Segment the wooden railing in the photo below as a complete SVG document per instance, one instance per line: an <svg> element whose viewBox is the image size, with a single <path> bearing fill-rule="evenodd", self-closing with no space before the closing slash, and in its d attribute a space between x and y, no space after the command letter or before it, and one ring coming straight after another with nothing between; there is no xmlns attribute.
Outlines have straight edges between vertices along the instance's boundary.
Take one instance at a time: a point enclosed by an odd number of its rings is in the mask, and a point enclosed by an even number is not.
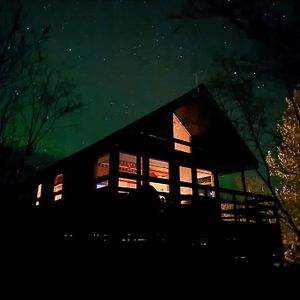
<svg viewBox="0 0 300 300"><path fill-rule="evenodd" d="M273 197L265 195L245 192L222 188L218 188L206 185L198 185L198 196L184 195L180 195L180 199L181 203L196 204L204 201L209 204L209 201L219 211L219 215L222 222L258 223L264 223L275 224L279 222L278 211L277 205ZM165 197L167 202L168 195L164 193L160 193L162 197Z"/></svg>
<svg viewBox="0 0 300 300"><path fill-rule="evenodd" d="M265 195L245 192L222 188L218 188L202 185L198 185L198 202L203 198L207 199L209 198L214 199L219 206L221 218L222 221L227 222L236 222L259 223L269 223L271 224L278 223L278 207L273 197Z"/></svg>

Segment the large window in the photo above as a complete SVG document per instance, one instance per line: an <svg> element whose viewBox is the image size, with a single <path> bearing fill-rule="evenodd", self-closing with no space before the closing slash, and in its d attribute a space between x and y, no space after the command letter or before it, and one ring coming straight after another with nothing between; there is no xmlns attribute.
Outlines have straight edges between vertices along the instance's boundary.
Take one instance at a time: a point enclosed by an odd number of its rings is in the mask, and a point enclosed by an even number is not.
<svg viewBox="0 0 300 300"><path fill-rule="evenodd" d="M58 201L62 199L63 183L63 175L62 173L57 175L54 178L54 184L53 189L54 197L54 201Z"/></svg>
<svg viewBox="0 0 300 300"><path fill-rule="evenodd" d="M101 177L108 175L109 175L109 161L110 157L108 153L100 156L99 155L97 162L95 170L95 176L96 178Z"/></svg>
<svg viewBox="0 0 300 300"><path fill-rule="evenodd" d="M181 140L178 143L177 140L174 144L174 146L175 150L191 153L191 146L184 143L180 143L180 142L181 141L188 143L192 142L191 141L191 135L189 132L176 115L177 114L173 114L173 138L179 140Z"/></svg>

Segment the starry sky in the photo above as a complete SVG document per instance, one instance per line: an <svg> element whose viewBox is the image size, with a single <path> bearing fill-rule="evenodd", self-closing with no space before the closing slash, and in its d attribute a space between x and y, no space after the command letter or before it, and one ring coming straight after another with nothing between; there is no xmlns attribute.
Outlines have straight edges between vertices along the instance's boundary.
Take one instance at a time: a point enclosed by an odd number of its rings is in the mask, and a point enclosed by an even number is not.
<svg viewBox="0 0 300 300"><path fill-rule="evenodd" d="M61 157L71 154L115 131L190 90L198 83L205 83L209 74L212 73L215 56L221 53L247 52L253 49L253 42L242 37L222 19L188 20L182 21L169 17L181 10L184 0L65 0L22 0L28 17L24 23L27 30L41 30L46 26L50 26L50 36L44 47L44 53L51 64L58 67L66 76L74 77L77 83L77 90L84 104L83 110L64 121L61 129L49 136L43 151ZM264 83L258 85L258 89L264 89ZM63 127L70 124L70 128Z"/></svg>

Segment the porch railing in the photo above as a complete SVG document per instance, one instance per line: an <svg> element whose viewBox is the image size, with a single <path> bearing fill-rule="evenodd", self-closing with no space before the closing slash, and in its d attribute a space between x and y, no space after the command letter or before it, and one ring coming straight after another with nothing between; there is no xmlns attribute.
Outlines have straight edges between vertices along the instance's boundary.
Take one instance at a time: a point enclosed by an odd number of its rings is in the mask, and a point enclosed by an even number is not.
<svg viewBox="0 0 300 300"><path fill-rule="evenodd" d="M206 185L198 185L198 196L184 195L180 195L181 203L191 204L192 206L204 200L209 206L209 202L219 210L219 214L221 221L226 222L255 223L263 223L276 224L279 222L278 207L273 197L271 196L239 191L223 188L218 188Z"/></svg>

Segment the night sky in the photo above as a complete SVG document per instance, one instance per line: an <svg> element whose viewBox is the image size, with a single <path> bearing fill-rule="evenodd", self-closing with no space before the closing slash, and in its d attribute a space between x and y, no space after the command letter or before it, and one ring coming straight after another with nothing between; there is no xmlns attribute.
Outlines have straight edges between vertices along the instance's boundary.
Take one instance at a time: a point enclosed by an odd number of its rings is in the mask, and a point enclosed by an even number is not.
<svg viewBox="0 0 300 300"><path fill-rule="evenodd" d="M191 20L178 20L170 18L170 14L177 13L185 0L152 1L132 0L28 0L23 0L27 15L25 25L27 30L39 30L48 25L50 26L50 38L44 46L45 54L50 63L76 80L78 92L81 96L85 107L81 112L65 120L63 125L73 124L73 128L62 128L49 137L43 151L62 158L81 149L150 112L195 87L197 73L198 83L205 83L207 77L213 70L214 56L222 53L249 52L255 48L253 42L243 38L221 19ZM265 83L258 83L257 90L266 89Z"/></svg>

